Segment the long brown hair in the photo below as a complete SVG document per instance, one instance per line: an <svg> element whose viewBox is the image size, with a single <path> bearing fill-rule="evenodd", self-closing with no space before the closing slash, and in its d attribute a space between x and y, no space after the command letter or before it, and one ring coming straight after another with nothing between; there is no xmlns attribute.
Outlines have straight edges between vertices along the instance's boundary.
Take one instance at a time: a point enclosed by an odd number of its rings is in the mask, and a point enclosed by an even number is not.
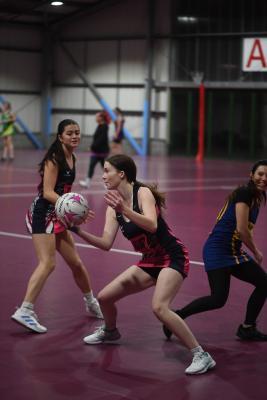
<svg viewBox="0 0 267 400"><path fill-rule="evenodd" d="M39 164L39 172L42 177L43 174L45 165L48 160L51 160L53 163L58 165L59 169L62 169L66 164L65 154L63 148L61 141L59 139L62 135L67 125L78 125L78 123L72 119L63 119L58 125L57 134L56 138L52 144L51 144L42 160Z"/></svg>
<svg viewBox="0 0 267 400"><path fill-rule="evenodd" d="M253 204L255 204L256 203L259 207L263 201L265 205L266 203L266 193L259 190L258 189L255 184L251 178L246 185L242 185L235 189L228 197L229 201L233 200L237 191L240 187L245 187L249 188L252 194L253 198ZM253 164L252 168L251 169L251 174L254 175L258 168L258 167L263 166L267 166L267 159L262 159L264 160L259 160Z"/></svg>
<svg viewBox="0 0 267 400"><path fill-rule="evenodd" d="M119 171L123 171L124 172L128 182L133 183L138 183L142 187L146 187L150 189L155 199L156 203L159 208L166 208L165 199L165 193L159 192L157 188L157 184L146 184L142 182L136 180L137 170L136 165L132 158L126 155L122 154L111 156L105 160L108 162L115 168Z"/></svg>

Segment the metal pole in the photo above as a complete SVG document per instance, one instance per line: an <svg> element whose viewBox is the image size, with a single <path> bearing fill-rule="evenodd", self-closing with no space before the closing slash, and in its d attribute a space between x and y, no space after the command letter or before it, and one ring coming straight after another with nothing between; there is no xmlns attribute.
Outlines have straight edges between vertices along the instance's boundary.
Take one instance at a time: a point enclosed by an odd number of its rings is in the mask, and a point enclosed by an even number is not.
<svg viewBox="0 0 267 400"><path fill-rule="evenodd" d="M43 141L46 147L50 146L49 145L49 139L51 134L52 128L52 112L51 89L51 85L52 65L51 61L52 43L51 36L49 31L45 31L43 40L44 42L43 48L43 52L42 77L42 92L41 96L42 118L42 131Z"/></svg>
<svg viewBox="0 0 267 400"><path fill-rule="evenodd" d="M151 128L150 124L151 114L151 94L153 83L152 75L153 55L153 41L154 13L155 9L153 0L149 0L148 8L149 18L148 34L147 45L148 50L147 69L147 78L145 84L145 95L143 115L144 121L144 129L142 143L142 155L147 155L149 152L150 127Z"/></svg>

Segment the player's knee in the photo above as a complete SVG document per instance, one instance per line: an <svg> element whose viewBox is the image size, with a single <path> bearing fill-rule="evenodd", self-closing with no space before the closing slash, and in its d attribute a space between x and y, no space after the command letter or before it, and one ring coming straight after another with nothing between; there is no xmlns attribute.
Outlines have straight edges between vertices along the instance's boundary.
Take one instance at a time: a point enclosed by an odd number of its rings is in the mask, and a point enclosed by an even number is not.
<svg viewBox="0 0 267 400"><path fill-rule="evenodd" d="M157 318L161 320L163 316L167 309L167 307L163 304L157 301L153 301L152 304L152 310L154 314Z"/></svg>
<svg viewBox="0 0 267 400"><path fill-rule="evenodd" d="M213 305L214 309L218 309L224 307L225 303L226 305L227 298L223 297L214 297L213 300Z"/></svg>
<svg viewBox="0 0 267 400"><path fill-rule="evenodd" d="M43 263L44 269L50 273L52 273L54 271L56 264L55 265L55 261L54 259L50 259L48 260L47 260Z"/></svg>
<svg viewBox="0 0 267 400"><path fill-rule="evenodd" d="M110 302L110 299L107 292L105 290L101 290L98 294L97 298L100 305L100 306L104 306L106 303Z"/></svg>
<svg viewBox="0 0 267 400"><path fill-rule="evenodd" d="M78 257L76 258L74 258L70 263L69 261L69 265L72 270L74 274L79 274L83 268L83 264L80 258Z"/></svg>

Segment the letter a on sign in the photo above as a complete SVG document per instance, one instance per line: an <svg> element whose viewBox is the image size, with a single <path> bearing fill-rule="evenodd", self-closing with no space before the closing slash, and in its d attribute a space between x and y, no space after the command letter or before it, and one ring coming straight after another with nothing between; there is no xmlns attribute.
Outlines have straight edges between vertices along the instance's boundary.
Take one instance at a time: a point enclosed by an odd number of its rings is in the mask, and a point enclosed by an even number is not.
<svg viewBox="0 0 267 400"><path fill-rule="evenodd" d="M250 38L243 40L243 71L267 71L267 38Z"/></svg>

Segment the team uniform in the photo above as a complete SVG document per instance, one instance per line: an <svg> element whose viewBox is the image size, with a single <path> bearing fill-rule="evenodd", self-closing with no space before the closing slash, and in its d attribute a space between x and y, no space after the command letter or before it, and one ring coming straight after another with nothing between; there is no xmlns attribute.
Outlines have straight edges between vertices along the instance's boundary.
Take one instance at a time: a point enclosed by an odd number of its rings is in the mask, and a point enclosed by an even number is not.
<svg viewBox="0 0 267 400"><path fill-rule="evenodd" d="M240 339L249 340L267 341L267 336L256 329L256 322L259 314L265 302L267 294L267 275L264 269L247 253L242 248L242 243L236 225L237 224L235 207L237 203L245 203L249 206L248 225L249 230L252 231L257 219L260 205L255 200L255 195L250 185L239 187L234 193L233 198L227 201L218 215L216 224L205 244L203 250L203 256L205 267L208 277L211 294L194 300L184 307L176 312L183 319L195 314L220 308L224 306L227 300L229 295L231 275L242 281L252 284L255 288L248 300L245 319L246 329L241 323L236 333ZM164 333L169 338L172 332L164 325Z"/></svg>
<svg viewBox="0 0 267 400"><path fill-rule="evenodd" d="M45 233L50 234L54 233L56 234L64 231L66 228L57 218L55 212L55 206L43 197L43 176L40 185L39 183L38 189L39 193L32 203L26 215L26 225L28 230L30 234L40 234ZM59 170L57 179L54 191L60 196L71 191L72 185L75 179L75 158L73 155L73 167L71 170L66 161L63 168Z"/></svg>
<svg viewBox="0 0 267 400"><path fill-rule="evenodd" d="M1 116L1 121L2 129L0 135L1 137L5 137L13 135L15 132L14 122L9 120L11 119L11 115L9 111L5 112L3 112Z"/></svg>
<svg viewBox="0 0 267 400"><path fill-rule="evenodd" d="M253 193L249 187L240 187L236 192L233 199L231 201L227 201L218 215L216 224L204 246L203 251L203 257L206 271L221 268L238 265L245 262L251 261L252 259L242 248L242 242L239 237L236 227L236 222L235 205L240 202L247 204L249 208L249 229L252 230L256 222L259 211L259 206L254 202L253 204Z"/></svg>
<svg viewBox="0 0 267 400"><path fill-rule="evenodd" d="M154 234L146 231L130 221L126 221L121 213L116 212L116 217L123 235L129 240L130 240L135 250L136 251L142 253L142 258L136 265L156 279L162 268L166 268L168 267L179 271L183 277L187 276L189 269L189 259L187 250L180 240L173 235L164 219L162 217L159 209L156 205L157 213L157 230ZM141 185L137 183L134 183L133 190L133 210L138 213L141 214L141 213L138 203L138 191Z"/></svg>
<svg viewBox="0 0 267 400"><path fill-rule="evenodd" d="M1 118L2 126L1 137L5 137L13 135L15 132L14 122L9 120L12 118L10 117L12 117L9 111L7 111L2 113Z"/></svg>

